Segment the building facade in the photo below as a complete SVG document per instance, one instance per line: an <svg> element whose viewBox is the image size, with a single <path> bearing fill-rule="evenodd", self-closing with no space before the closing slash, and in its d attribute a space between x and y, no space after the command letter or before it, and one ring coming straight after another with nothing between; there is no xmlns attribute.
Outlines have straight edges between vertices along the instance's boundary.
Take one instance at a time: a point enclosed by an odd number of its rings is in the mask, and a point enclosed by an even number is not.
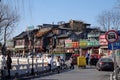
<svg viewBox="0 0 120 80"><path fill-rule="evenodd" d="M40 53L48 53L57 55L61 55L66 56L65 53L68 56L75 53L83 55L85 55L87 51L93 53L94 50L99 51L100 46L99 43L99 36L101 35L101 31L98 29L94 28L90 28L90 24L85 23L81 21L71 20L67 23L59 23L58 25L52 24L45 24L37 26L39 27L39 28L30 32L29 31L29 36L27 31L25 32L23 32L14 38L15 46L14 45L16 52L27 53L32 49L34 48L34 50L35 54Z"/></svg>

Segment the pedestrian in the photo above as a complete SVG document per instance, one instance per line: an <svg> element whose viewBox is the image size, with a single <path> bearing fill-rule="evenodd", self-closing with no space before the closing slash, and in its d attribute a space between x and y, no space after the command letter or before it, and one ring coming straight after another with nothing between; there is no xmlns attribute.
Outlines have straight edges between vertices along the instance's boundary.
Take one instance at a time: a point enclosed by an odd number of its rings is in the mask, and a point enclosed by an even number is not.
<svg viewBox="0 0 120 80"><path fill-rule="evenodd" d="M7 55L7 61L6 61L8 73L8 77L11 77L10 73L10 69L12 69L11 63L12 65L12 61L10 53L10 51Z"/></svg>
<svg viewBox="0 0 120 80"><path fill-rule="evenodd" d="M4 76L4 71L6 68L6 62L5 57L2 53L2 55L0 55L0 65L1 63L0 67L1 75L1 79L4 79L5 77L4 78L5 74Z"/></svg>
<svg viewBox="0 0 120 80"><path fill-rule="evenodd" d="M60 57L57 57L56 62L57 72L60 73Z"/></svg>
<svg viewBox="0 0 120 80"><path fill-rule="evenodd" d="M88 53L86 53L86 64L88 65L89 64L90 54Z"/></svg>
<svg viewBox="0 0 120 80"><path fill-rule="evenodd" d="M69 61L70 63L70 69L74 69L74 66L73 57L70 57Z"/></svg>
<svg viewBox="0 0 120 80"><path fill-rule="evenodd" d="M49 71L51 72L52 71L51 66L52 68L52 58L49 54L48 57L48 61Z"/></svg>

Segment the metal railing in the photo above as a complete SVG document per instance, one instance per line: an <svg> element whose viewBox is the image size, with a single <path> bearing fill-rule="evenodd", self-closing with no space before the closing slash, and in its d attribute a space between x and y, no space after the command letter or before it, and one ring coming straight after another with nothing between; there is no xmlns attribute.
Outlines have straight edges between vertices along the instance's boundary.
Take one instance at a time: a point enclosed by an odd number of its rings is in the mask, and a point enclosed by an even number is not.
<svg viewBox="0 0 120 80"><path fill-rule="evenodd" d="M13 57L12 58L12 69L10 70L11 76L16 76L17 73L17 75L21 75L30 74L31 73L32 63L32 58L21 58L17 57L19 58ZM47 70L49 69L48 64L46 59L36 58L34 58L33 61L34 65L33 63L34 72L38 72L42 71ZM55 68L56 66L54 59L53 62L52 68ZM7 71L8 70L4 70L4 71L6 74L3 75L6 76L7 76Z"/></svg>

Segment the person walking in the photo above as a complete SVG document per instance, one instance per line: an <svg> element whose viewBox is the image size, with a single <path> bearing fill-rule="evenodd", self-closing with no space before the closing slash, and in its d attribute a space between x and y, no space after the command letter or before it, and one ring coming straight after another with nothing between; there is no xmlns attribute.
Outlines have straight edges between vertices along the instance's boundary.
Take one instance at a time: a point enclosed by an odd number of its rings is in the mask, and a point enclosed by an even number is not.
<svg viewBox="0 0 120 80"><path fill-rule="evenodd" d="M88 66L89 62L90 54L88 53L86 53L86 63Z"/></svg>
<svg viewBox="0 0 120 80"><path fill-rule="evenodd" d="M6 68L6 63L5 56L4 55L0 55L0 66L1 76L1 80L4 80L5 76L4 71Z"/></svg>
<svg viewBox="0 0 120 80"><path fill-rule="evenodd" d="M48 61L49 71L51 72L52 71L51 66L52 68L52 58L49 54L48 57Z"/></svg>
<svg viewBox="0 0 120 80"><path fill-rule="evenodd" d="M10 55L10 51L7 55L7 61L6 61L8 73L8 77L11 77L10 73L10 69L12 69L11 64L12 64L12 60Z"/></svg>
<svg viewBox="0 0 120 80"><path fill-rule="evenodd" d="M59 55L56 59L56 62L57 72L60 73L60 59Z"/></svg>
<svg viewBox="0 0 120 80"><path fill-rule="evenodd" d="M74 69L73 57L70 57L69 61L70 63L70 69Z"/></svg>

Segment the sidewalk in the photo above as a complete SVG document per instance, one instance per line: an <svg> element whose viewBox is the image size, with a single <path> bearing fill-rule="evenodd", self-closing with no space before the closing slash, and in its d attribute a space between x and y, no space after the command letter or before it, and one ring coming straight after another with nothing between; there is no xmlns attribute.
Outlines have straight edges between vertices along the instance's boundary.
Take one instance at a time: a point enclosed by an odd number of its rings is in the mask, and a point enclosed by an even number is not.
<svg viewBox="0 0 120 80"><path fill-rule="evenodd" d="M19 76L15 78L9 79L4 79L7 80L47 80L43 78L45 77L49 78L49 76L54 76L54 78L56 79L58 78L55 78L57 75L58 75L60 79L59 80L63 77L64 79L65 77L65 80L67 79L66 78L69 74L70 79L74 80L76 79L71 79L77 77L79 78L76 80L82 80L82 78L83 76L81 75L91 75L95 77L99 75L98 74L100 73L102 72L97 71L95 68L95 66L88 66L85 68L80 68L82 67L78 68L76 65L75 68L76 69L65 69L60 71L62 72L58 73L55 71L51 72L47 71L35 73L34 75L27 75ZM97 78L93 79L89 79L93 77L90 76L86 77L85 76L83 77L87 80L99 80ZM77 74L80 73L82 74ZM96 73L97 73L98 73L97 75Z"/></svg>
<svg viewBox="0 0 120 80"><path fill-rule="evenodd" d="M74 69L64 69L59 72L61 73L57 73L57 71L53 71L51 72L47 71L43 72L35 73L36 74L32 76L32 75L29 76L19 77L19 80L28 80L36 78L38 78L51 75L60 74L65 73L63 72L68 72ZM94 69L96 67L94 66L86 66L86 68L82 68L81 66L81 69ZM79 69L76 65L75 68L75 69L79 70L80 68Z"/></svg>
<svg viewBox="0 0 120 80"><path fill-rule="evenodd" d="M33 75L29 74L31 73L19 76L17 74L16 77L11 77L11 79L8 79L6 76L4 80L28 80L41 77L47 76L51 75L58 74L57 71L53 70L50 72L47 70L41 72L37 72ZM69 69L64 69L60 71L60 73L71 70Z"/></svg>

